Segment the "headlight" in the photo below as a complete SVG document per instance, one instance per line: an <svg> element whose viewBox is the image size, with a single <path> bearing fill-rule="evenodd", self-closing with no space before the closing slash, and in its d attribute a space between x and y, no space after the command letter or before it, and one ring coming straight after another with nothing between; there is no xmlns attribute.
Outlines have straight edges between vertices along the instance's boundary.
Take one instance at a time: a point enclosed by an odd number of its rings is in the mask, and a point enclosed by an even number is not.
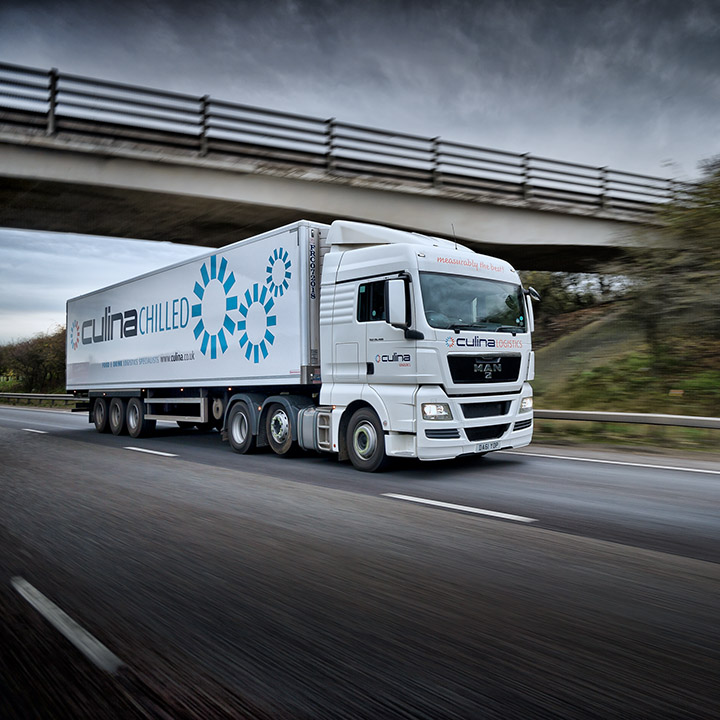
<svg viewBox="0 0 720 720"><path fill-rule="evenodd" d="M424 403L421 405L422 415L424 420L452 420L453 418L449 405L445 403Z"/></svg>
<svg viewBox="0 0 720 720"><path fill-rule="evenodd" d="M524 397L521 401L520 411L525 411L533 409L533 397Z"/></svg>

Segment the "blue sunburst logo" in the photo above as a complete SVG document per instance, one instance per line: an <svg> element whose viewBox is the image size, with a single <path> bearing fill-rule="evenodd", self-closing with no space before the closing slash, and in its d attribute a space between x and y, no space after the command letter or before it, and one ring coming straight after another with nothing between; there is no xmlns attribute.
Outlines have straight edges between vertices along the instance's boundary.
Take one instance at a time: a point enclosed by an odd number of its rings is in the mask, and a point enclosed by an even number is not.
<svg viewBox="0 0 720 720"><path fill-rule="evenodd" d="M282 248L275 249L268 259L268 264L266 268L267 275L266 282L270 291L274 297L283 296L284 292L288 289L289 281L292 277L291 268L291 262L289 258L288 252Z"/></svg>
<svg viewBox="0 0 720 720"><path fill-rule="evenodd" d="M71 326L69 336L70 341L72 349L75 350L77 349L80 343L80 327L78 321L74 320Z"/></svg>
<svg viewBox="0 0 720 720"><path fill-rule="evenodd" d="M192 306L192 317L199 319L193 330L196 340L201 339L200 351L205 355L210 354L211 359L218 358L218 345L222 353L225 353L228 347L226 332L233 336L236 325L227 312L237 309L238 297L228 295L236 282L233 272L226 276L227 262L224 257L217 268L217 255L209 257L209 267L205 261L200 268L201 281L195 283L194 293L200 302Z"/></svg>
<svg viewBox="0 0 720 720"><path fill-rule="evenodd" d="M258 363L268 356L268 346L274 345L275 335L269 330L277 324L277 316L269 314L275 304L268 287L264 286L260 289L259 284L255 283L252 288L246 291L239 305L239 312L244 318L237 323L238 330L242 332L239 341L240 347L245 349L245 357L254 363ZM250 321L248 317L249 313L254 316ZM248 327L249 324L255 327Z"/></svg>

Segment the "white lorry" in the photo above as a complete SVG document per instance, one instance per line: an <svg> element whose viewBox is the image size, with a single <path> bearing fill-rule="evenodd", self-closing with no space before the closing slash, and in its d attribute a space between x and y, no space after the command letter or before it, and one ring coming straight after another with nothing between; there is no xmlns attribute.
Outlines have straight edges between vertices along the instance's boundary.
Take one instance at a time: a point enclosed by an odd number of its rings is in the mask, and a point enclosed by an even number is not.
<svg viewBox="0 0 720 720"><path fill-rule="evenodd" d="M534 362L531 345L533 289L523 290L518 275L507 262L479 254L448 240L362 223L337 221L330 225L300 221L67 302L67 388L78 397L98 431L139 437L151 433L159 419L206 428L217 427L235 452L246 453L266 444L281 456L297 448L337 454L365 472L381 469L392 456L436 460L524 446L531 442Z"/></svg>

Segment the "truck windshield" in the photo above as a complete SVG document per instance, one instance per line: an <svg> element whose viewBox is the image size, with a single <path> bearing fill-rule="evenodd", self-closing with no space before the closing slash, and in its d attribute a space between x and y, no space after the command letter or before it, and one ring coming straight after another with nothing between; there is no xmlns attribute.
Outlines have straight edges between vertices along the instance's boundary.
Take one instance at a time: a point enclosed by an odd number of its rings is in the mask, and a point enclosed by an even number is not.
<svg viewBox="0 0 720 720"><path fill-rule="evenodd" d="M515 284L485 279L447 274L420 272L420 280L425 316L429 326L436 328L459 330L478 330L494 332L525 332L526 322L523 293L521 287Z"/></svg>

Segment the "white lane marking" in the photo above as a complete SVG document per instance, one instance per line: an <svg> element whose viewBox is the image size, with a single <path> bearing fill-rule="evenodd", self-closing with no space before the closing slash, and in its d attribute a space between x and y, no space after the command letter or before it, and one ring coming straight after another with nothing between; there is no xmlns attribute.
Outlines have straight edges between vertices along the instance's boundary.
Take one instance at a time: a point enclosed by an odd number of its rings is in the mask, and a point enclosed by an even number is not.
<svg viewBox="0 0 720 720"><path fill-rule="evenodd" d="M94 664L101 669L113 675L124 663L105 646L83 628L68 615L33 586L21 577L12 577L11 583L15 590Z"/></svg>
<svg viewBox="0 0 720 720"><path fill-rule="evenodd" d="M179 455L175 454L169 453L147 449L137 447L127 446L124 449L150 454L166 457L176 457Z"/></svg>
<svg viewBox="0 0 720 720"><path fill-rule="evenodd" d="M720 475L720 470L716 470L692 468L686 468L674 466L669 466L621 461L617 461L566 456L547 454L507 451L503 451L503 454L507 454L555 459L572 460L583 462L596 463L663 470L677 471L695 473L700 473Z"/></svg>
<svg viewBox="0 0 720 720"><path fill-rule="evenodd" d="M382 496L433 506L476 514L484 515L509 520L527 523L537 522L537 519L478 508L450 503L392 493L384 493Z"/></svg>
<svg viewBox="0 0 720 720"><path fill-rule="evenodd" d="M33 433L42 434L48 434L48 432L47 431L29 428L21 428L25 431Z"/></svg>

